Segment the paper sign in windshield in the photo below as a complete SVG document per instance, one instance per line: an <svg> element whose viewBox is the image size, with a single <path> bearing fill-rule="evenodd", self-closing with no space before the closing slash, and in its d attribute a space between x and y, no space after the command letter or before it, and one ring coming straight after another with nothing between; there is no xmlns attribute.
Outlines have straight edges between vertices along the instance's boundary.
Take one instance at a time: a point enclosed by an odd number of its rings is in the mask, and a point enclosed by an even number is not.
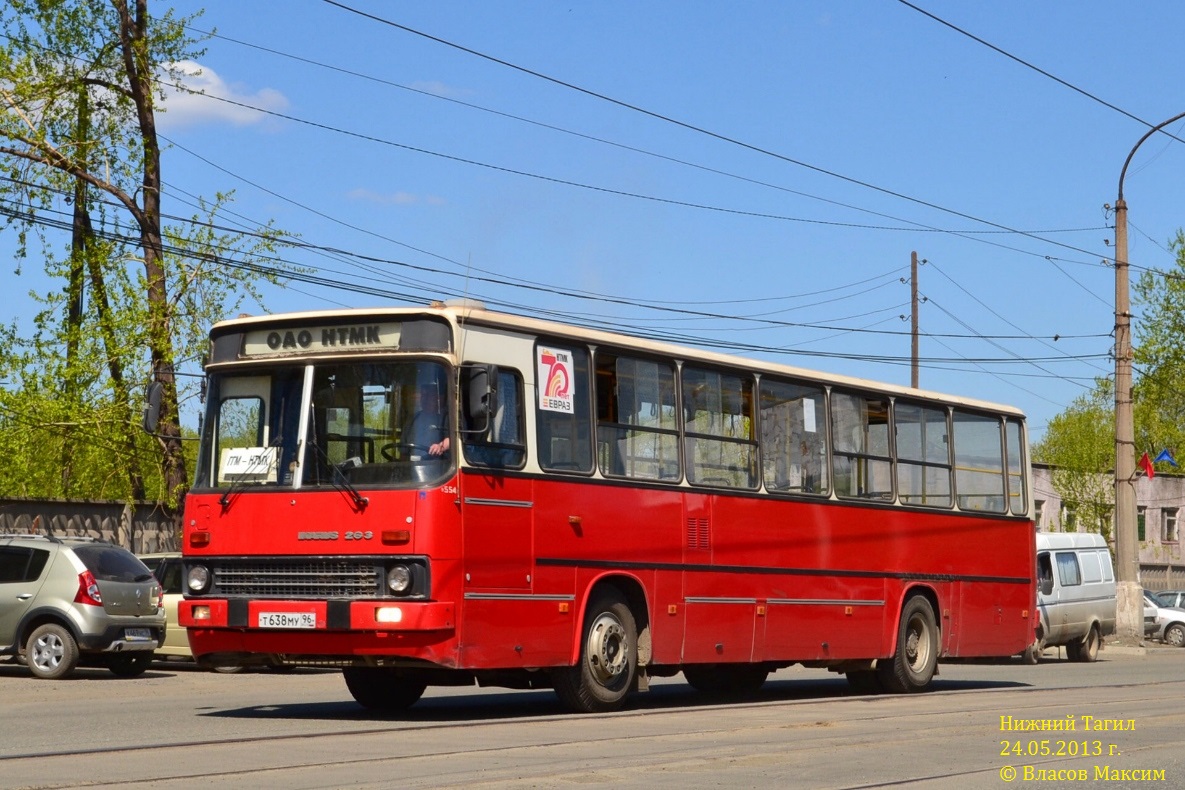
<svg viewBox="0 0 1185 790"><path fill-rule="evenodd" d="M236 481L247 482L276 482L278 447L239 447L223 449L220 460L219 481L224 482Z"/></svg>

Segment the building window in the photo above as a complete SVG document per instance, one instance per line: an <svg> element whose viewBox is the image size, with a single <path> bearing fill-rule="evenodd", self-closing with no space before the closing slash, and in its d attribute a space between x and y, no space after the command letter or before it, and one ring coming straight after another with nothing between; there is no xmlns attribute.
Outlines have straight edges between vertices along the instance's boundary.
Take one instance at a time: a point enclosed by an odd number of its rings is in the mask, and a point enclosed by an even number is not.
<svg viewBox="0 0 1185 790"><path fill-rule="evenodd" d="M1062 532L1077 532L1077 511L1076 507L1069 505L1064 505L1062 512Z"/></svg>
<svg viewBox="0 0 1185 790"><path fill-rule="evenodd" d="M1045 500L1035 500L1034 505L1034 517L1036 525L1039 530L1043 528L1045 503Z"/></svg>
<svg viewBox="0 0 1185 790"><path fill-rule="evenodd" d="M1146 506L1137 506L1137 525L1138 539L1141 543L1146 541Z"/></svg>
<svg viewBox="0 0 1185 790"><path fill-rule="evenodd" d="M1161 535L1162 543L1176 543L1178 540L1178 528L1177 524L1178 508L1166 508L1162 510L1162 531Z"/></svg>

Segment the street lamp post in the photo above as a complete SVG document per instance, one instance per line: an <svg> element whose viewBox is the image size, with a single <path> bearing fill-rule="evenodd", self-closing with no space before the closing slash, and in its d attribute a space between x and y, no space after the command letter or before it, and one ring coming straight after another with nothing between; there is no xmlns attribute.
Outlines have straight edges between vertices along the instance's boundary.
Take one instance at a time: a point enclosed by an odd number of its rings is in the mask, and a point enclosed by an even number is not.
<svg viewBox="0 0 1185 790"><path fill-rule="evenodd" d="M1139 556L1136 523L1134 422L1132 396L1132 358L1127 219L1127 207L1123 193L1124 178L1131 161L1141 144L1164 127L1185 117L1185 113L1181 113L1151 128L1134 146L1125 161L1119 179L1118 197L1115 206L1115 446L1115 532L1117 563L1117 635L1122 642L1137 643L1143 638L1143 593L1139 575Z"/></svg>

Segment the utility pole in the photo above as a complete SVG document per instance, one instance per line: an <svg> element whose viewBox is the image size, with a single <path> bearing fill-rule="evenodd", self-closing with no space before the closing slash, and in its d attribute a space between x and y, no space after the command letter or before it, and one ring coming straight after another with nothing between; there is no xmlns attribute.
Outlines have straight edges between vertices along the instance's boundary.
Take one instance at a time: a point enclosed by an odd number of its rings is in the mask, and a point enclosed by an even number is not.
<svg viewBox="0 0 1185 790"><path fill-rule="evenodd" d="M1143 597L1139 574L1138 544L1135 528L1136 503L1134 486L1135 458L1133 406L1131 392L1132 382L1131 315L1130 310L1127 223L1127 207L1122 198L1122 181L1115 209L1116 224L1115 243L1115 463L1114 500L1116 551L1117 604L1117 636L1124 641L1138 644L1143 638Z"/></svg>
<svg viewBox="0 0 1185 790"><path fill-rule="evenodd" d="M1116 551L1117 607L1117 637L1122 643L1137 644L1143 640L1143 591L1139 576L1139 552L1136 522L1134 422L1132 396L1132 360L1128 246L1127 207L1123 193L1124 178L1131 161L1141 144L1164 127L1185 117L1185 113L1181 113L1150 129L1134 146L1125 161L1120 176L1115 211L1115 457L1114 508Z"/></svg>
<svg viewBox="0 0 1185 790"><path fill-rule="evenodd" d="M915 250L911 254L911 366L911 386L916 390L919 386L919 323L918 270L918 258Z"/></svg>

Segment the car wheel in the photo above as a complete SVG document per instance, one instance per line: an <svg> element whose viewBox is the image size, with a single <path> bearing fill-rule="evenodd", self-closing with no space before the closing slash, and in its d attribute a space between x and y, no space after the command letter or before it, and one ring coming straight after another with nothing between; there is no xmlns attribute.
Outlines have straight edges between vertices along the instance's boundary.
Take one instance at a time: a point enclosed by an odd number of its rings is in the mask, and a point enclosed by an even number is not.
<svg viewBox="0 0 1185 790"><path fill-rule="evenodd" d="M1166 644L1172 645L1178 647L1185 647L1185 624L1179 623L1173 623L1165 629L1163 640Z"/></svg>
<svg viewBox="0 0 1185 790"><path fill-rule="evenodd" d="M108 658L108 667L112 673L119 677L129 678L138 676L144 673L152 663L153 657L152 652L142 651L126 653L117 653Z"/></svg>
<svg viewBox="0 0 1185 790"><path fill-rule="evenodd" d="M26 643L26 656L28 667L35 676L44 679L59 679L69 676L77 666L79 659L79 651L76 641L68 629L54 623L47 623L34 630Z"/></svg>
<svg viewBox="0 0 1185 790"><path fill-rule="evenodd" d="M213 668L213 671L223 674L236 674L244 672L246 668L245 666L218 666Z"/></svg>
<svg viewBox="0 0 1185 790"><path fill-rule="evenodd" d="M1097 627L1092 626L1089 632L1083 641L1079 643L1072 643L1066 647L1070 660L1087 663L1096 661L1100 648L1101 638Z"/></svg>

